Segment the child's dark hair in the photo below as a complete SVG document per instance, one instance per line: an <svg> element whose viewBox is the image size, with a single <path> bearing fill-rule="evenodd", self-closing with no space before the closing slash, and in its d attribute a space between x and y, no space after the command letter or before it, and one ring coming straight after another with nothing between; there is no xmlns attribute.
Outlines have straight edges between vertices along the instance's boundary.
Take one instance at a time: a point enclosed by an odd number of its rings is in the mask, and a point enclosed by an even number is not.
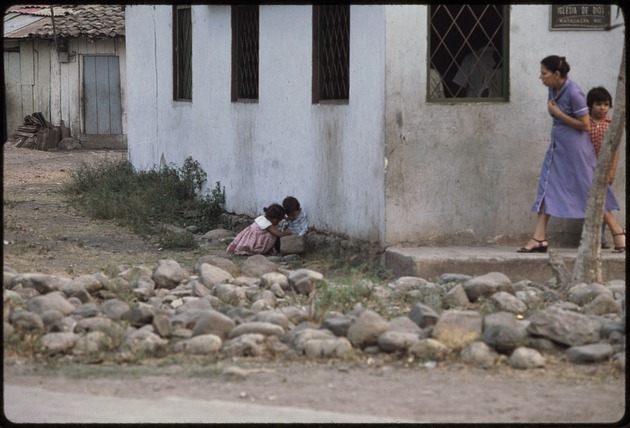
<svg viewBox="0 0 630 428"><path fill-rule="evenodd" d="M608 101L611 109L613 105L612 96L604 87L600 86L599 87L595 87L590 90L587 94L586 101L587 99L587 105L590 111L596 102L603 102Z"/></svg>
<svg viewBox="0 0 630 428"><path fill-rule="evenodd" d="M295 197L289 196L283 200L282 205L286 213L292 213L298 210L300 210L300 203Z"/></svg>
<svg viewBox="0 0 630 428"><path fill-rule="evenodd" d="M263 210L265 214L265 217L270 220L275 219L281 220L284 219L285 215L285 211L282 206L276 203L269 205L269 207L265 207Z"/></svg>
<svg viewBox="0 0 630 428"><path fill-rule="evenodd" d="M570 67L566 60L566 58L555 55L550 56L546 57L540 62L545 68L553 73L554 72L559 71L562 77L566 77L570 70Z"/></svg>

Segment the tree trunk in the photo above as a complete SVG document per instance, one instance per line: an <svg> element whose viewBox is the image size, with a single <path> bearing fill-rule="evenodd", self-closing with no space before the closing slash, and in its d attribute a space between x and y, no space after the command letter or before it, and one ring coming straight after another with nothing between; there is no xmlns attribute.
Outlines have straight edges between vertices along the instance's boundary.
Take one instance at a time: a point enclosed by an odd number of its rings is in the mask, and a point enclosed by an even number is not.
<svg viewBox="0 0 630 428"><path fill-rule="evenodd" d="M625 99L626 91L625 76L626 60L625 39L624 41L621 65L617 83L615 99L613 104L614 110L611 123L605 134L593 180L588 196L585 212L585 219L572 278L572 284L582 283L602 282L601 263L601 230L609 173L611 169L615 152L619 146L625 125Z"/></svg>

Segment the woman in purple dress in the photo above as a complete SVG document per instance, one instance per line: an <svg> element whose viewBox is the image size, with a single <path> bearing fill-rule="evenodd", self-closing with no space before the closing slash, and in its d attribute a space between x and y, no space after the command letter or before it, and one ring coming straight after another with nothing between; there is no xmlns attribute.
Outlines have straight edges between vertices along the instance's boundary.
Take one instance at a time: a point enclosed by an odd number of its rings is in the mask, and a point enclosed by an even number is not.
<svg viewBox="0 0 630 428"><path fill-rule="evenodd" d="M545 58L541 61L540 78L543 84L548 87L548 110L553 119L550 145L543 163L537 193L537 198L531 210L538 213L536 227L533 237L526 245L516 251L526 253L535 252L546 253L549 243L545 237L549 217L584 219L588 192L591 186L597 161L596 155L588 133L590 126L589 111L583 91L567 77L570 68L565 58L554 55ZM613 232L616 248L625 248L625 230L618 225L610 211L620 208L608 186L606 198L604 220Z"/></svg>

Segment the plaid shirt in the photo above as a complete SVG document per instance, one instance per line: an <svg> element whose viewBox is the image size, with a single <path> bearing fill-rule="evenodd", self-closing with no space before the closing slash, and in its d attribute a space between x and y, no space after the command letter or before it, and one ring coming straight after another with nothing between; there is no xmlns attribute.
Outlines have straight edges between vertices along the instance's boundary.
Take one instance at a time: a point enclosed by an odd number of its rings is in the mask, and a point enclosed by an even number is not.
<svg viewBox="0 0 630 428"><path fill-rule="evenodd" d="M590 117L590 129L589 134L593 145L595 150L596 156L598 156L602 145L605 133L611 122L611 120L607 115L601 122L597 122Z"/></svg>

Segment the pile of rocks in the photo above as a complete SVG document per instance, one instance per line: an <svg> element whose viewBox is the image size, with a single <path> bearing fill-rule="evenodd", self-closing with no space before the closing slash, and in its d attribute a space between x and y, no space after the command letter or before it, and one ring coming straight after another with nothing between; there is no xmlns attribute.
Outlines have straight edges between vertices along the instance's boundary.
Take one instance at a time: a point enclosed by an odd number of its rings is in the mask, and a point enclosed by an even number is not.
<svg viewBox="0 0 630 428"><path fill-rule="evenodd" d="M458 360L464 363L484 367L505 364L522 369L545 367L545 357L552 354L573 363L610 362L625 370L625 281L617 280L602 284L578 284L565 293L554 290L552 282L542 285L527 281L512 282L502 273L494 272L478 277L446 273L433 282L417 277L401 277L386 285L366 284L385 306L406 302L406 315L388 316L358 305L347 313L334 312L316 314L314 309L322 283L334 289L319 272L302 268L290 270L280 257L251 256L238 267L229 257L205 256L197 261L191 274L175 260L162 260L151 268L145 266L121 267L115 278L99 273L72 278L38 273L19 273L5 266L3 285L5 343L17 334L38 337L36 352L46 355L86 355L110 352L120 356L177 353L214 356L221 358L271 355L284 358L350 358L356 355L386 353L427 363Z"/></svg>

